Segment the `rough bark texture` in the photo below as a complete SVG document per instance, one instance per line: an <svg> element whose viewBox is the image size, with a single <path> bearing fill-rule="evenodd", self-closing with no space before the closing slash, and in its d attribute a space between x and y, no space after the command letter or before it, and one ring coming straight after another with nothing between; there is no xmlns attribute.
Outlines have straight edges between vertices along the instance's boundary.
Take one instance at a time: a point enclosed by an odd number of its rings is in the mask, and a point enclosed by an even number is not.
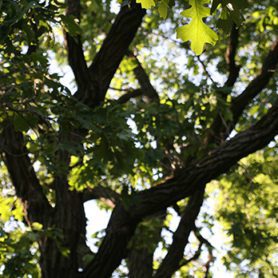
<svg viewBox="0 0 278 278"><path fill-rule="evenodd" d="M228 171L237 161L249 154L267 145L278 132L278 101L265 117L264 117L255 125L244 132L240 133L229 141L210 153L203 159L194 162L186 168L181 170L180 174L153 188L131 195L130 200L130 206L126 208L122 206L117 206L114 210L107 229L105 237L94 260L89 265L85 272L87 277L109 277L125 255L127 251L127 245L135 230L135 228L142 218L159 211L194 193L211 180L223 173ZM105 269L105 274L102 270Z"/></svg>
<svg viewBox="0 0 278 278"><path fill-rule="evenodd" d="M189 235L195 226L195 221L198 215L203 202L204 196L204 187L195 192L191 197L184 211L177 229L173 235L173 242L169 248L166 256L163 260L158 270L154 276L156 278L165 278L170 277L179 269L181 260L183 259L184 249L188 242Z"/></svg>
<svg viewBox="0 0 278 278"><path fill-rule="evenodd" d="M129 278L139 278L144 277L148 278L152 277L153 271L153 255L156 248L159 242L161 237L161 233L163 225L166 215L166 211L164 210L152 216L147 218L141 223L137 227L135 234L132 239L131 243L129 247L128 255L127 259L128 263Z"/></svg>
<svg viewBox="0 0 278 278"><path fill-rule="evenodd" d="M45 196L36 175L32 164L28 154L28 150L26 149L22 133L15 130L11 122L4 123L3 140L3 148L5 153L6 165L8 169L13 185L15 188L17 196L22 200L27 216L27 223L39 222L44 224L47 223L49 214L51 214L53 210Z"/></svg>
<svg viewBox="0 0 278 278"><path fill-rule="evenodd" d="M129 47L137 31L141 24L143 16L144 16L146 11L139 5L132 2L131 4L123 7L118 15L115 20L109 32L93 62L89 68L91 81L97 94L97 103L102 102L104 99L110 83L119 65L123 58L127 53ZM86 103L91 101L91 97L89 95Z"/></svg>

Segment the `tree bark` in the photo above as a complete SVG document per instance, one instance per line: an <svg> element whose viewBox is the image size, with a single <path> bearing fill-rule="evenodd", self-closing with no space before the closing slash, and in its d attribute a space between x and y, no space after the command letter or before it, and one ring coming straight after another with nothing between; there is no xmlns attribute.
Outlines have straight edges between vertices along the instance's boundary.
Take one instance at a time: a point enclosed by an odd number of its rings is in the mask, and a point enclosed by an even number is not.
<svg viewBox="0 0 278 278"><path fill-rule="evenodd" d="M171 277L180 267L180 262L184 255L184 251L186 244L187 246L189 236L191 232L195 226L195 221L198 215L203 202L204 196L204 188L197 191L191 196L183 214L177 229L173 236L173 241L167 252L166 256L163 260L159 268L153 278L164 278Z"/></svg>
<svg viewBox="0 0 278 278"><path fill-rule="evenodd" d="M191 195L207 183L221 174L227 172L237 161L251 153L267 145L274 137L278 132L278 103L277 101L270 111L256 124L247 130L240 133L230 140L210 153L204 158L194 162L186 168L181 170L179 174L161 184L144 191L131 195L129 203L129 207L117 206L114 210L107 229L105 237L94 260L89 265L85 272L85 277L110 277L115 268L120 264L122 258L125 257L128 242L133 235L137 224L145 217L174 204L181 199Z"/></svg>
<svg viewBox="0 0 278 278"><path fill-rule="evenodd" d="M161 238L161 233L166 215L166 211L164 210L147 218L137 226L137 228L129 246L127 261L129 273L129 278L148 278L152 277L153 271L153 258L154 252Z"/></svg>

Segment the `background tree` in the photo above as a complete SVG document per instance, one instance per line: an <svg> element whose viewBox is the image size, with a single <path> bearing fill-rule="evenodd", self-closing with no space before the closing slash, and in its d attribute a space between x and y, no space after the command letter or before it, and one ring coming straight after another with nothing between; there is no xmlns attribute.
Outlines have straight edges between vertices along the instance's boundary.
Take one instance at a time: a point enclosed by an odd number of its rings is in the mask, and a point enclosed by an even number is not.
<svg viewBox="0 0 278 278"><path fill-rule="evenodd" d="M226 267L238 277L275 277L275 241L277 237L275 226L277 183L277 155L278 111L276 66L278 61L277 26L278 18L272 1L213 1L207 8L208 0L182 1L124 1L120 4L109 1L89 1L69 0L65 2L24 0L12 1L2 0L1 5L0 28L0 70L1 172L0 271L4 277L112 277L172 277L209 277L213 275L210 269L216 259L220 258ZM105 232L96 235L98 251L94 252L86 245L86 221L84 202L97 199L100 207L113 212ZM221 228L226 234L226 247L220 253L213 233L218 233ZM57 74L58 69L72 72L74 78L65 82L61 71ZM179 223L174 231L170 219L174 217Z"/></svg>

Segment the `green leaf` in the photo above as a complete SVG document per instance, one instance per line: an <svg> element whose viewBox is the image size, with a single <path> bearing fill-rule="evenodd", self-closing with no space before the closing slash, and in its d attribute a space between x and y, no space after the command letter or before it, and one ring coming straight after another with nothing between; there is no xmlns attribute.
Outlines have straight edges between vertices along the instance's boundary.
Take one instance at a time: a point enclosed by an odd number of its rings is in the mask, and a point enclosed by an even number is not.
<svg viewBox="0 0 278 278"><path fill-rule="evenodd" d="M222 7L220 19L220 23L219 25L224 31L228 32L231 30L229 30L234 22L237 26L241 26L240 25L244 19L243 12L242 14L244 8L248 7L248 4L246 0L213 0L210 12L213 14L215 10L221 6Z"/></svg>
<svg viewBox="0 0 278 278"><path fill-rule="evenodd" d="M81 32L81 30L79 26L75 21L74 17L72 16L67 16L61 15L61 20L64 25L67 32L71 34L69 35L75 36L79 35Z"/></svg>
<svg viewBox="0 0 278 278"><path fill-rule="evenodd" d="M191 49L199 56L203 51L205 43L208 43L214 45L218 38L217 34L204 23L202 19L210 15L210 9L203 5L209 2L208 0L190 0L189 2L191 6L190 8L186 10L181 13L183 16L188 17L192 19L190 23L177 29L177 37L182 39L184 41L191 41Z"/></svg>
<svg viewBox="0 0 278 278"><path fill-rule="evenodd" d="M14 126L17 131L27 131L31 128L32 128L37 125L38 119L35 115L31 114L15 114L13 118L13 120Z"/></svg>
<svg viewBox="0 0 278 278"><path fill-rule="evenodd" d="M158 11L161 17L165 19L167 17L168 11L168 0L162 0L159 4Z"/></svg>
<svg viewBox="0 0 278 278"><path fill-rule="evenodd" d="M150 9L151 7L155 6L155 2L152 0L136 0L136 4L137 3L141 4L142 8L146 9Z"/></svg>

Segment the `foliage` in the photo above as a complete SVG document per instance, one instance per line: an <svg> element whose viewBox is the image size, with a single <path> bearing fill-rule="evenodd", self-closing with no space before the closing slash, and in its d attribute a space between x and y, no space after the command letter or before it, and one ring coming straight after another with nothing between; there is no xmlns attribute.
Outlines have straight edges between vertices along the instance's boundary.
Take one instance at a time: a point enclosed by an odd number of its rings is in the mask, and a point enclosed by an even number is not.
<svg viewBox="0 0 278 278"><path fill-rule="evenodd" d="M119 52L117 48L123 41L115 40L114 48L85 82L97 79L96 84L80 86L74 65L74 57L83 78L86 74L81 70L82 64L78 51L69 55L70 44L76 47L80 44L87 70L106 55L100 52L119 8L132 9L133 1L124 1L120 4L115 1L81 1L81 16L69 12L68 2L21 0L14 1L2 0L0 4L0 152L2 160L0 167L0 274L4 277L41 277L40 260L43 255L42 246L50 241L61 256L61 262L71 258L70 244L79 240L69 240L68 232L78 228L78 237L83 232L83 222L74 222L83 212L82 198L98 199L98 206L112 212L118 197L124 208L131 210L141 192L157 188L197 161L212 154L214 150L235 135L247 129L265 115L275 104L277 96L277 76L272 68L267 73L272 75L245 108L237 123L233 126L233 100L243 92L258 75L263 81L262 65L270 50L277 32L278 16L273 2L265 0L258 3L235 0L203 0L173 1L136 0L145 9L149 9L132 43L128 45L129 53L119 60L105 97L92 105L77 95L101 89L111 67L110 63ZM177 277L202 277L209 271L212 276L218 269L211 266L215 262L224 266L237 277L273 277L278 274L275 265L275 243L277 239L275 220L277 209L275 201L278 171L277 164L277 137L266 148L243 159L229 171L208 185L203 208L197 221L195 231L191 226L189 242L184 251L183 265L176 272ZM150 252L155 271L159 268L175 237L173 231L190 201L190 196L168 205L177 210L169 209L158 216L150 215L139 224L132 220L132 229L139 225L127 247L143 254ZM33 188L22 193L21 185L31 176L33 168L40 189L53 210L60 213L56 218L47 218L43 224L32 220L30 203L36 199ZM225 128L232 126L228 139L219 134L215 140L209 140L217 116ZM239 33L233 61L229 61L229 46L233 29ZM85 265L77 261L82 270L96 255L86 250L80 256ZM132 260L128 257L114 273L126 276ZM226 79L238 65L242 68L235 84L228 85ZM212 242L222 232L226 243L224 251ZM96 249L105 241L105 233L95 233ZM104 196L92 195L99 186L106 190ZM17 136L7 138L7 128L11 126ZM129 22L114 33L116 37L127 27L134 25ZM61 219L65 217L74 221L65 228ZM143 82L137 77L140 68L147 77ZM123 227L115 225L120 231L127 230L127 220L123 220ZM139 93L121 102L122 97L135 92ZM9 157L14 157L13 163L18 167L9 167ZM13 171L20 175L20 182L16 183ZM177 181L185 181L190 172ZM73 195L76 202L70 205ZM84 246L74 246L80 251ZM71 68L76 76L72 79ZM95 78L93 73L101 73Z"/></svg>
<svg viewBox="0 0 278 278"><path fill-rule="evenodd" d="M265 277L271 277L277 272L275 258L275 249L277 238L276 220L277 208L275 201L277 194L277 181L275 178L277 175L277 160L276 149L270 148L263 152L259 152L240 161L239 165L231 174L220 179L217 189L214 188L217 199L215 206L215 217L223 227L223 230L227 236L227 243L231 248L227 250L223 258L224 264L238 276L248 277L252 274L265 275Z"/></svg>

